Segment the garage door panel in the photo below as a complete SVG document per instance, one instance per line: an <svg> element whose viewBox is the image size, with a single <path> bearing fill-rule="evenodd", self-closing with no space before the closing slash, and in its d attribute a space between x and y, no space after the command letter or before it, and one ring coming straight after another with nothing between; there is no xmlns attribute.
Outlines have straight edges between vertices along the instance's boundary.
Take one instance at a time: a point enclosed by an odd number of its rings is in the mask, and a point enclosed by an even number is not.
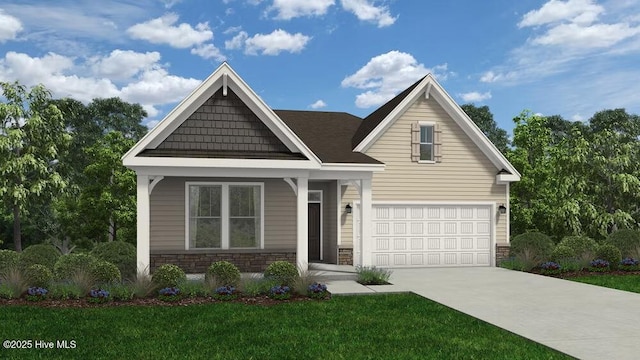
<svg viewBox="0 0 640 360"><path fill-rule="evenodd" d="M374 265L387 267L452 266L489 266L491 262L491 229L490 206L466 205L451 206L421 205L374 205L373 218L373 236L374 240L373 259Z"/></svg>

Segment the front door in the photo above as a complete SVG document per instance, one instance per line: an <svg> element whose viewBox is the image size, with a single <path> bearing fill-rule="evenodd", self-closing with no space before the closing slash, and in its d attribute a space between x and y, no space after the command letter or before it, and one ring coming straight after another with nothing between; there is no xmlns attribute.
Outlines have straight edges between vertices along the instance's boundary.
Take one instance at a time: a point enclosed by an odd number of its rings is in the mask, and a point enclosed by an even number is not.
<svg viewBox="0 0 640 360"><path fill-rule="evenodd" d="M321 253L320 249L321 235L320 231L321 225L321 218L320 214L321 210L321 203L308 203L308 261L321 261Z"/></svg>

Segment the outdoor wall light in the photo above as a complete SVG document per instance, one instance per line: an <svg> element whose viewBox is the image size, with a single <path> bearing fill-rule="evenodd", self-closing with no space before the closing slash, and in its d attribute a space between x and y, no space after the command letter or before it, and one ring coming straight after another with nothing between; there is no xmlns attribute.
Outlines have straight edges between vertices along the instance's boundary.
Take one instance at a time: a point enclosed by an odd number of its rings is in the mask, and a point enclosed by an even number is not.
<svg viewBox="0 0 640 360"><path fill-rule="evenodd" d="M502 214L506 214L507 210L507 209L505 205L506 204L500 204L498 208L499 213Z"/></svg>
<svg viewBox="0 0 640 360"><path fill-rule="evenodd" d="M345 208L345 212L348 214L351 214L352 212L352 206L349 204L347 204Z"/></svg>

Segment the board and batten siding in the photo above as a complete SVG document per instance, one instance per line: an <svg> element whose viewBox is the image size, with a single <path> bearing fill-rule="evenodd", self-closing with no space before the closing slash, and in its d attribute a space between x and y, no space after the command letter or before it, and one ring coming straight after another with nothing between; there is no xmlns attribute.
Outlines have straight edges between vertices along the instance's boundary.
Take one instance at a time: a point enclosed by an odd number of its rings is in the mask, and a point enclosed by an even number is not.
<svg viewBox="0 0 640 360"><path fill-rule="evenodd" d="M493 164L457 124L433 98L427 99L421 97L367 150L366 154L384 163L385 167L384 171L374 173L372 181L372 193L373 201L398 201L461 202L491 202L497 204L506 203L507 198L506 185L496 185L496 176L498 169ZM420 121L439 123L442 133L442 161L438 163L419 163L411 161L411 124ZM352 222L353 214L343 218L341 237L341 248L353 248ZM506 231L506 216L496 216L496 243L508 243ZM353 186L349 186L344 193L341 207L359 200L359 194Z"/></svg>
<svg viewBox="0 0 640 360"><path fill-rule="evenodd" d="M150 197L150 251L185 251L185 182L259 182L264 183L264 213L265 218L264 223L265 249L278 250L296 250L296 221L295 196L289 185L280 179L226 178L197 178L167 177L157 184Z"/></svg>

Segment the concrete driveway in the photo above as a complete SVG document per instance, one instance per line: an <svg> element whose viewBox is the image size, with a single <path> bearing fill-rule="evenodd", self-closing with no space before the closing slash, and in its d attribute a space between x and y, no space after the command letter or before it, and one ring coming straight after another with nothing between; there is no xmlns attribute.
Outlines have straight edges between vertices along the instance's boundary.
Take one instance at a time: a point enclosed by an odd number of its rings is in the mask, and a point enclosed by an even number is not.
<svg viewBox="0 0 640 360"><path fill-rule="evenodd" d="M353 292L373 292L410 291L545 345L581 359L640 359L640 294L631 293L542 276L498 268L436 268L432 269L394 269L391 278L392 286L354 287ZM348 292L347 281L333 286Z"/></svg>

